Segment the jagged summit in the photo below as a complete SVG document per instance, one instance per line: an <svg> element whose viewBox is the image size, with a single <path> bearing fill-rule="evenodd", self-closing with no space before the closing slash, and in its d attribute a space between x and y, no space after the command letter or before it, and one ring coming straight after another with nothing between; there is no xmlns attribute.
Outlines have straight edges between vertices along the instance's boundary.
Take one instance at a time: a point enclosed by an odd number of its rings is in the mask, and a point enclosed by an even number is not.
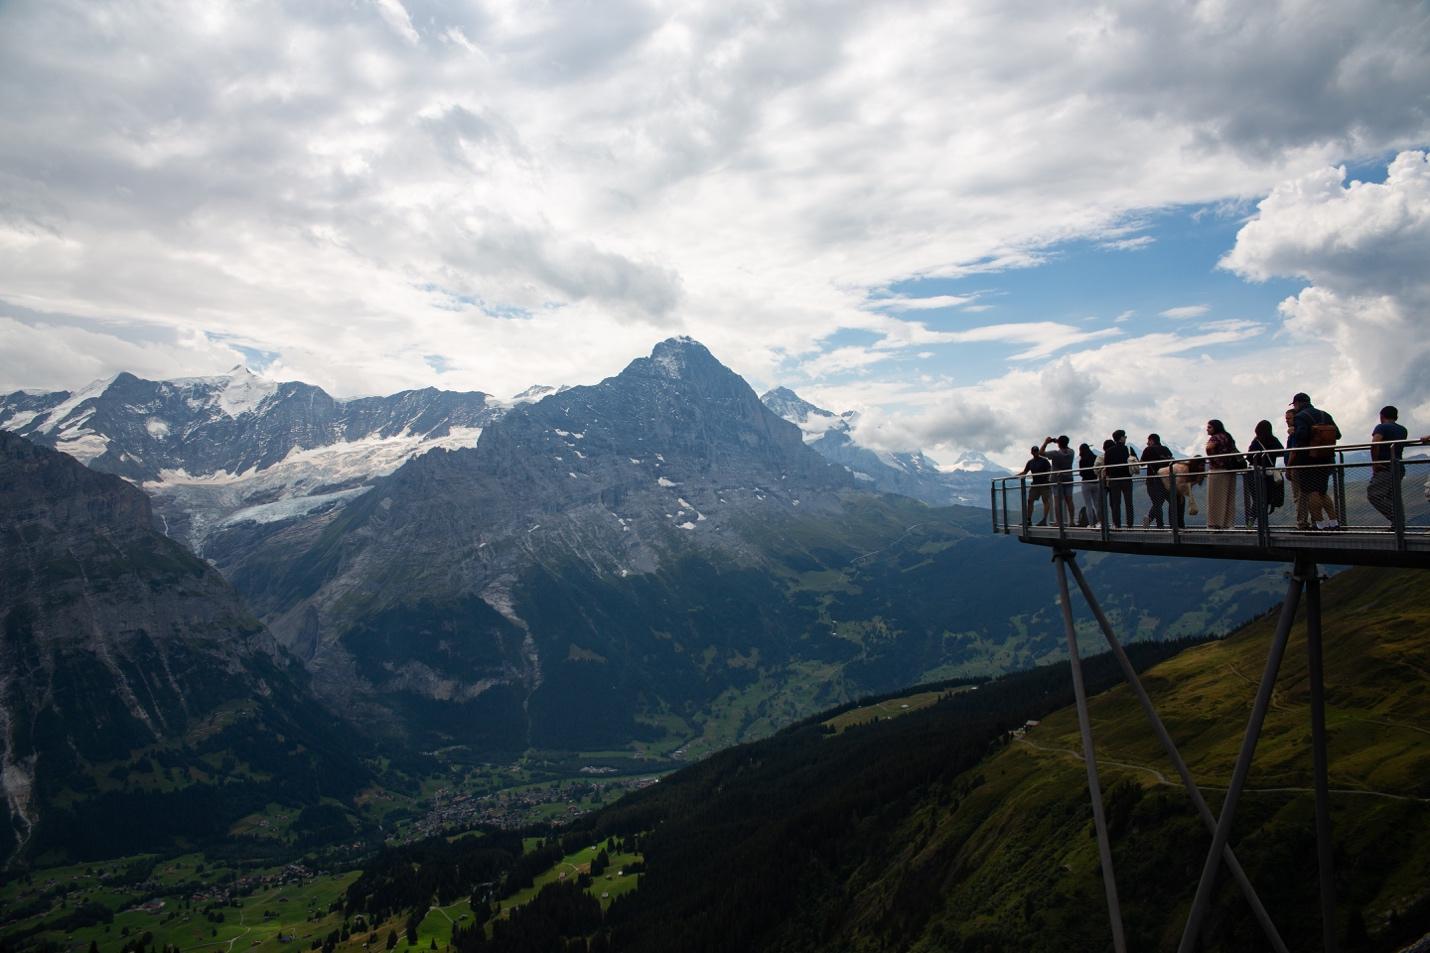
<svg viewBox="0 0 1430 953"><path fill-rule="evenodd" d="M637 374L652 373L671 378L687 378L697 374L719 373L731 376L737 376L720 362L714 356L703 344L687 336L676 336L664 340L656 344L648 358L638 358L629 365L622 374Z"/></svg>
<svg viewBox="0 0 1430 953"><path fill-rule="evenodd" d="M946 470L958 472L981 473L1005 473L1006 469L998 465L981 452L969 450L962 453Z"/></svg>
<svg viewBox="0 0 1430 953"><path fill-rule="evenodd" d="M799 426L808 442L816 440L830 430L848 431L853 412L837 415L802 398L791 389L781 386L766 392L760 399L768 408L781 417Z"/></svg>
<svg viewBox="0 0 1430 953"><path fill-rule="evenodd" d="M983 505L984 487L982 483L988 473L999 468L978 454L966 454L954 468L946 471L920 449L892 450L864 445L858 438L859 413L850 410L838 415L803 399L788 387L776 387L766 392L761 399L770 410L800 427L806 443L827 459L844 467L857 479L877 489L909 496L937 506L958 503Z"/></svg>
<svg viewBox="0 0 1430 953"><path fill-rule="evenodd" d="M535 384L508 398L511 403L523 403L539 400L546 396L569 389L564 385L560 387L549 385Z"/></svg>

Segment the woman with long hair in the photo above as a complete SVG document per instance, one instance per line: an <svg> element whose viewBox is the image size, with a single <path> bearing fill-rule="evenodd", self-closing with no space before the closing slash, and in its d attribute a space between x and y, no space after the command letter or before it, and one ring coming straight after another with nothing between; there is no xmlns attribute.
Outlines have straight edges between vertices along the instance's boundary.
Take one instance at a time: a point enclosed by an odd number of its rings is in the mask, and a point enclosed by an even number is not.
<svg viewBox="0 0 1430 953"><path fill-rule="evenodd" d="M1211 529L1228 529L1234 527L1236 516L1236 500L1237 472L1243 469L1243 461L1231 455L1237 453L1235 442L1220 420L1212 419L1207 422L1206 429L1208 440L1205 448L1207 469L1207 526Z"/></svg>
<svg viewBox="0 0 1430 953"><path fill-rule="evenodd" d="M1284 449L1282 442L1275 436L1270 420L1261 420L1256 424L1254 438L1247 448L1247 467L1261 468L1260 477L1261 481L1260 492L1268 515L1283 504L1285 492L1280 473L1274 468ZM1249 527L1256 523L1257 489L1256 485L1257 473L1254 469L1246 474L1243 486L1245 524Z"/></svg>

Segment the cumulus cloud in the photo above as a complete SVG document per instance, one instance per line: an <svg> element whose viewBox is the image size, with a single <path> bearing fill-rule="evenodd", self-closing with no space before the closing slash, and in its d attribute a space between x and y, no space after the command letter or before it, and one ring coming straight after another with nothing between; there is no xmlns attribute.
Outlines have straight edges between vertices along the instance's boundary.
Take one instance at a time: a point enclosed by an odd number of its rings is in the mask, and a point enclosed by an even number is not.
<svg viewBox="0 0 1430 953"><path fill-rule="evenodd" d="M1347 182L1344 167L1319 170L1276 187L1258 207L1257 215L1240 230L1234 248L1223 258L1222 266L1255 281L1282 275L1306 279L1311 285L1279 305L1288 331L1301 340L1328 344L1335 357L1302 388L1326 393L1325 402L1365 421L1385 402L1412 408L1420 420L1430 416L1430 266L1430 163L1425 152L1401 152L1389 165L1384 183Z"/></svg>

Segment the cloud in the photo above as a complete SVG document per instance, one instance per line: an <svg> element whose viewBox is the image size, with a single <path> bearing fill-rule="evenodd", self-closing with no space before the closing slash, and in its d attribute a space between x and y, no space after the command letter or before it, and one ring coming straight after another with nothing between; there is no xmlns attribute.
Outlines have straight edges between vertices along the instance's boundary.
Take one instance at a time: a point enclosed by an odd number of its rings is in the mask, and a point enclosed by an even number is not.
<svg viewBox="0 0 1430 953"><path fill-rule="evenodd" d="M923 297L915 297L900 295L890 296L870 299L869 308L879 310L906 311L928 310L963 307L976 301L977 295L939 295Z"/></svg>
<svg viewBox="0 0 1430 953"><path fill-rule="evenodd" d="M415 46L421 41L412 23L409 13L399 0L374 0L380 15L395 32L405 40Z"/></svg>
<svg viewBox="0 0 1430 953"><path fill-rule="evenodd" d="M1159 312L1160 316L1176 319L1182 319L1199 317L1207 313L1210 309L1209 305L1199 304L1169 308Z"/></svg>
<svg viewBox="0 0 1430 953"><path fill-rule="evenodd" d="M1147 247L1155 243L1156 239L1152 236L1143 235L1137 237L1104 241L1099 243L1099 247L1110 250L1127 251L1135 250Z"/></svg>
<svg viewBox="0 0 1430 953"><path fill-rule="evenodd" d="M1281 276L1305 278L1311 285L1279 304L1288 331L1300 340L1325 344L1335 355L1318 371L1311 369L1297 389L1314 389L1357 418L1367 419L1385 402L1414 408L1414 417L1430 416L1430 278L1430 163L1425 152L1401 152L1389 165L1384 183L1345 182L1345 168L1325 168L1278 186L1260 203L1256 216L1239 231L1234 248L1222 259L1221 266L1255 281Z"/></svg>
<svg viewBox="0 0 1430 953"><path fill-rule="evenodd" d="M1030 18L1020 5L987 0L964 3L696 2L667 8L640 2L463 5L391 0L363 4L138 2L121 5L24 0L0 6L0 300L89 323L93 336L70 335L76 366L120 370L149 328L170 334L170 375L209 369L215 336L279 355L274 368L347 394L432 384L510 393L534 381L593 381L672 332L691 333L761 384L785 367L838 351L839 331L870 331L886 350L978 342L1014 346L1023 365L1110 342L1049 321L953 331L900 319L935 299L906 297L883 309L869 303L904 281L1036 266L1056 244L1077 238L1126 248L1148 209L1244 200L1314 169L1430 140L1428 23L1414 4L1136 4L1067 5ZM822 364L888 374L878 358L845 350ZM0 376L19 381L38 369L9 347L0 356ZM1308 298L1298 327L1322 322ZM1341 303L1361 292L1336 284Z"/></svg>

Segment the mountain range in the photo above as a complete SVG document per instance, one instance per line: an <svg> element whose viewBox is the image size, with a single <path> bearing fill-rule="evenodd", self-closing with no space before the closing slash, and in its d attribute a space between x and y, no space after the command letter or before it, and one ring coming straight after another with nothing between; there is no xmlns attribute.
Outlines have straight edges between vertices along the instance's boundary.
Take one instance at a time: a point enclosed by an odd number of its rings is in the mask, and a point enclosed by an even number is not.
<svg viewBox="0 0 1430 953"><path fill-rule="evenodd" d="M266 384L243 372L202 380L146 382L127 374L78 394L8 396L0 424L138 483L151 498L156 525L216 566L283 649L303 664L316 697L366 733L425 750L463 749L478 757L540 749L621 751L643 758L689 757L769 732L831 703L928 679L1023 668L1061 653L1060 623L1039 553L987 534L987 510L931 506L905 495L877 492L869 464L832 462L819 451L838 425L810 440L816 414L787 391L761 398L699 343L676 337L597 385L538 389L508 401L432 390L341 402L303 384ZM1110 558L1089 560L1088 573L1115 617L1144 639L1226 627L1270 601L1277 580L1260 566Z"/></svg>

